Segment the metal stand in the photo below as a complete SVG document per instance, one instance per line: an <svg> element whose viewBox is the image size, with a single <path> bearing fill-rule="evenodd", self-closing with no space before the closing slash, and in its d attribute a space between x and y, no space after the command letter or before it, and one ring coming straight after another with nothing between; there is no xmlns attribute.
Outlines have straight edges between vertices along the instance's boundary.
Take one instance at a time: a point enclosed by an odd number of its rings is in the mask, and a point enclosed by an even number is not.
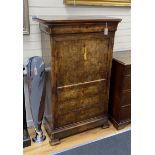
<svg viewBox="0 0 155 155"><path fill-rule="evenodd" d="M32 138L32 141L36 143L40 143L44 141L46 138L46 137L43 133L42 131L37 132L36 130L36 134L35 137Z"/></svg>
<svg viewBox="0 0 155 155"><path fill-rule="evenodd" d="M35 132L36 132L35 137L32 138L33 142L38 143L39 143L43 142L46 138L46 136L44 135L42 130L41 127L44 111L45 105L45 69L45 65L41 57L36 56L31 58L30 58L28 63L27 66L27 75L29 92L29 96L31 108L32 115L34 124Z"/></svg>

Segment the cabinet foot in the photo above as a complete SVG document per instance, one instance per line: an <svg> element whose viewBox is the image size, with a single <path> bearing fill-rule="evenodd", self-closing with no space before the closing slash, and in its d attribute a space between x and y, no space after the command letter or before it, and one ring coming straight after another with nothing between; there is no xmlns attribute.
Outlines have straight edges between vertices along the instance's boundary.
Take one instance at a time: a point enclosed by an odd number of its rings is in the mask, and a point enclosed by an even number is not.
<svg viewBox="0 0 155 155"><path fill-rule="evenodd" d="M108 122L102 126L102 130L103 129L109 128L109 123Z"/></svg>
<svg viewBox="0 0 155 155"><path fill-rule="evenodd" d="M60 140L58 139L52 139L54 140L50 140L49 142L51 146L57 145L60 144Z"/></svg>

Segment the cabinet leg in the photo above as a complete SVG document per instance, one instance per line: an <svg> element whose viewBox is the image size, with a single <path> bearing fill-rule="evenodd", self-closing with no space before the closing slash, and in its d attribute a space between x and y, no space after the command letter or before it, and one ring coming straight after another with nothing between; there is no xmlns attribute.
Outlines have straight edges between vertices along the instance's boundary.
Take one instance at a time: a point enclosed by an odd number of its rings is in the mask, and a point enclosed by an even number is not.
<svg viewBox="0 0 155 155"><path fill-rule="evenodd" d="M103 129L109 128L109 123L108 122L106 123L102 126L102 130Z"/></svg>
<svg viewBox="0 0 155 155"><path fill-rule="evenodd" d="M60 140L58 139L53 139L49 141L50 145L52 146L60 144Z"/></svg>

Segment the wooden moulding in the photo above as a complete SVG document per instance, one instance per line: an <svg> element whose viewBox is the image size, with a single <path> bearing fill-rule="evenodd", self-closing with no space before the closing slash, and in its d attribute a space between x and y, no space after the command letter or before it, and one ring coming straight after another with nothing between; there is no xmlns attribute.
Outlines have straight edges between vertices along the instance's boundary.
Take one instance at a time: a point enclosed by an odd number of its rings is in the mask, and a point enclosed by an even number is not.
<svg viewBox="0 0 155 155"><path fill-rule="evenodd" d="M83 132L84 131L88 130L89 129L87 128L92 129L96 127L100 127L99 126L103 128L104 129L109 127L109 125L108 121L107 116L101 116L103 117L98 117L94 118L79 122L73 124L67 125L63 127L57 128L53 130L52 131L48 123L46 117L45 120L45 128L47 132L47 133L49 136L51 141L50 142L51 145L55 145L60 143L60 139L67 137L71 135L72 135Z"/></svg>
<svg viewBox="0 0 155 155"><path fill-rule="evenodd" d="M67 34L84 33L103 32L106 26L108 27L109 32L113 32L117 30L117 26L121 19L111 18L112 17L98 16L91 16L93 17L87 16L78 16L74 17L74 16L52 16L49 18L46 17L45 19L36 18L35 20L39 22L40 24L40 30L48 34Z"/></svg>
<svg viewBox="0 0 155 155"><path fill-rule="evenodd" d="M124 127L131 123L131 119L129 119L122 121L119 122L114 119L115 118L110 117L110 121L112 122L114 126L117 130L122 130L120 129L126 128Z"/></svg>
<svg viewBox="0 0 155 155"><path fill-rule="evenodd" d="M103 32L106 26L106 22L103 23L95 24L88 25L90 24L80 25L82 24L76 25L67 25L51 26L49 24L49 26L42 24L40 24L40 29L44 32L48 33L49 34L64 34L65 31L65 34L72 33L87 33L92 32L90 33L95 32ZM109 31L116 31L116 25L119 23L115 22L116 23L112 22L108 22L108 27Z"/></svg>

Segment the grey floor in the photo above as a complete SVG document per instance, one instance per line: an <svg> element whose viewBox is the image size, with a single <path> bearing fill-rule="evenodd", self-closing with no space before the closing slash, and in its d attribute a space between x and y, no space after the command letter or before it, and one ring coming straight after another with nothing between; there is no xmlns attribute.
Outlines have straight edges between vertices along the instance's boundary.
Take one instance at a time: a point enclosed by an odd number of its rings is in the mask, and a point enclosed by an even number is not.
<svg viewBox="0 0 155 155"><path fill-rule="evenodd" d="M68 150L59 153L53 154L49 154L52 155L131 155L131 130L130 130L110 137L98 140L94 142L90 143Z"/></svg>

